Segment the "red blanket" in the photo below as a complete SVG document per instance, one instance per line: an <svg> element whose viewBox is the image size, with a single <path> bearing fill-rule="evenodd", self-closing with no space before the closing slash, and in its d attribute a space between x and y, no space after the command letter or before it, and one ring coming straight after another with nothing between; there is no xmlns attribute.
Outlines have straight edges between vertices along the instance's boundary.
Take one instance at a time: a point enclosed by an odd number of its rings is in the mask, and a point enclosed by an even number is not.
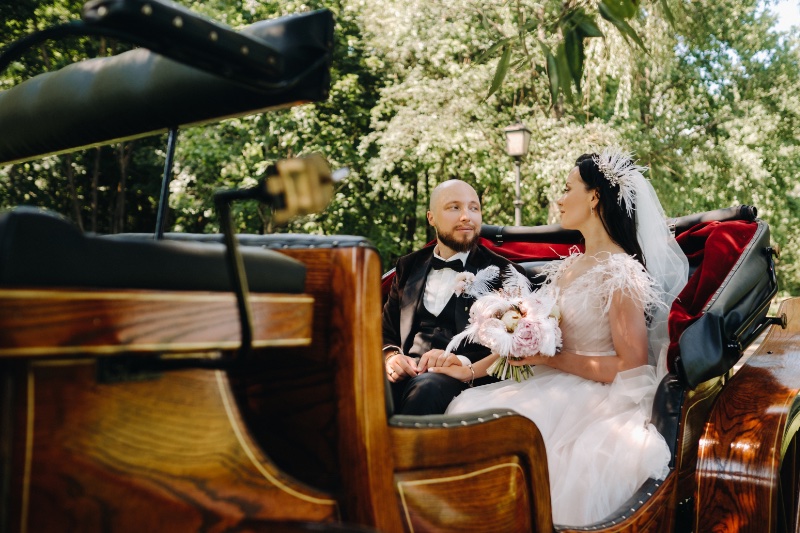
<svg viewBox="0 0 800 533"><path fill-rule="evenodd" d="M673 305L669 317L669 332L671 340L668 353L668 367L670 371L675 372L674 359L680 354L679 343L681 334L695 321L700 317L706 305L720 286L755 234L758 225L754 222L738 221L715 221L697 225L679 235L677 240L689 260L690 267L697 267L690 276L688 282Z"/></svg>

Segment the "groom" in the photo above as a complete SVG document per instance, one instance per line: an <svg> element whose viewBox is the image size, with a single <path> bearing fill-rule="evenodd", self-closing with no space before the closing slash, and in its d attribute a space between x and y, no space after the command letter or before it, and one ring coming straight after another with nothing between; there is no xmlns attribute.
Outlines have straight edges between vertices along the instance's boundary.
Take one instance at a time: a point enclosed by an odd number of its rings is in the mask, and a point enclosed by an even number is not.
<svg viewBox="0 0 800 533"><path fill-rule="evenodd" d="M395 413L419 415L443 413L451 400L463 390L473 384L473 379L463 382L444 374L426 372L430 367L458 365L470 366L490 353L489 349L474 343L461 345L454 350L458 355L445 356L444 349L453 337L465 329L474 298L453 293L460 272L475 273L493 264L500 268L501 277L495 280L495 288L500 288L506 267L511 265L524 275L522 268L478 244L482 220L480 201L474 189L462 180L449 180L439 185L432 191L427 219L436 231L438 243L400 258L383 312L383 353L388 380L391 384ZM495 378L481 378L476 384L493 382Z"/></svg>

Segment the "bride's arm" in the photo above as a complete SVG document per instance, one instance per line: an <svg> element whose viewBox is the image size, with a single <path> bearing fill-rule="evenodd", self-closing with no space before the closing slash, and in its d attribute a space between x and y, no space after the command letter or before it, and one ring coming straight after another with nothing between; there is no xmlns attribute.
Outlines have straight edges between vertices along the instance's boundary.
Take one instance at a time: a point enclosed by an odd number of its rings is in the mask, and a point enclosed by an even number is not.
<svg viewBox="0 0 800 533"><path fill-rule="evenodd" d="M613 295L609 313L609 322L616 356L593 356L581 355L564 350L552 357L540 356L530 357L510 363L518 365L524 364L545 365L588 379L608 383L612 381L619 372L647 364L648 360L648 339L644 311L639 303L618 291Z"/></svg>

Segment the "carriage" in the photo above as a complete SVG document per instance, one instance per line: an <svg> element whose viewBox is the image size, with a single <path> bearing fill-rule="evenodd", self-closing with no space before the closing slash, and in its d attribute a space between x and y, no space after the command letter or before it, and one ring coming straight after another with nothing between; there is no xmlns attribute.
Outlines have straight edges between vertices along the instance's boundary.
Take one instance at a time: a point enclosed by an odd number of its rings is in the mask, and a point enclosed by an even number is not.
<svg viewBox="0 0 800 533"><path fill-rule="evenodd" d="M234 235L226 212L232 202L249 197L268 202L284 216L317 208L329 193L332 175L324 165L310 159L289 161L252 190L223 192L214 200L222 219L222 235L169 233L159 224L152 234L95 235L82 232L62 216L27 206L0 213L0 531L611 531L799 531L800 497L798 450L800 367L797 363L800 301L791 298L770 312L777 289L769 227L749 205L673 218L669 221L691 264L690 280L670 314L670 370L657 391L652 418L674 453L667 478L647 481L629 502L599 523L576 529L552 523L544 444L534 423L508 410L419 417L393 414L380 355L382 284L389 278L373 245L357 235ZM111 57L89 60L35 77L0 94L0 164L168 131L171 146L178 128L326 98L334 21L326 10L260 22L237 32L167 3L150 0L106 0L86 3L83 27L69 30L126 36L140 48ZM556 226L482 228L484 244L523 265L535 284L540 267L579 243L576 234ZM167 158L164 181L167 191L171 161ZM471 442L471 454L460 453L462 442Z"/></svg>

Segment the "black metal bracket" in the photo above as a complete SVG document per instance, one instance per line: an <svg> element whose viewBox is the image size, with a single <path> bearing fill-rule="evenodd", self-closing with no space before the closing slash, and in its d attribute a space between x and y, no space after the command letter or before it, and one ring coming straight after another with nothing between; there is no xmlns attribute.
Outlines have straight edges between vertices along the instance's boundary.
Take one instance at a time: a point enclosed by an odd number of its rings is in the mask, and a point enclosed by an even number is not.
<svg viewBox="0 0 800 533"><path fill-rule="evenodd" d="M729 341L726 348L731 352L740 354L744 352L745 346L749 346L755 339L757 339L766 328L772 325L777 325L784 329L786 329L788 322L787 317L785 313L782 313L778 316L771 317L767 315L750 334L744 341L736 339Z"/></svg>
<svg viewBox="0 0 800 533"><path fill-rule="evenodd" d="M781 329L786 329L788 325L788 319L786 313L782 313L778 316L774 317L767 317L769 324L781 326Z"/></svg>
<svg viewBox="0 0 800 533"><path fill-rule="evenodd" d="M162 239L165 228L168 209L169 193L169 185L171 181L173 173L173 164L178 132L178 128L171 128L169 131L167 151L162 182L162 185L158 207L155 236L156 240Z"/></svg>

